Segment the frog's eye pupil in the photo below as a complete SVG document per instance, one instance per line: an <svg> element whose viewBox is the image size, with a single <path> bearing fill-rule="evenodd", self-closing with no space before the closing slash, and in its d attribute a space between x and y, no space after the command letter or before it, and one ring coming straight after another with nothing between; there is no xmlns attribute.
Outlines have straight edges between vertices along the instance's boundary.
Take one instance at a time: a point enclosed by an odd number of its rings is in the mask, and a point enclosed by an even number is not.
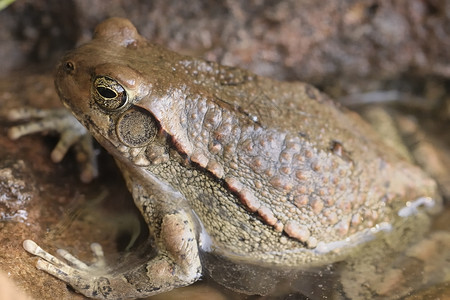
<svg viewBox="0 0 450 300"><path fill-rule="evenodd" d="M117 97L117 93L112 90L108 88L102 87L97 87L97 90L99 94L105 98L112 98L110 99Z"/></svg>

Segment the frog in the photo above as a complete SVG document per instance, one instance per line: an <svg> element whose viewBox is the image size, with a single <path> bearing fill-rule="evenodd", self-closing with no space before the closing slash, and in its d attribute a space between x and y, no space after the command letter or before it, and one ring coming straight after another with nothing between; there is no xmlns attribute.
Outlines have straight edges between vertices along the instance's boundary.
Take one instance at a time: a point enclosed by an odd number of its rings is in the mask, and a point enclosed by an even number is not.
<svg viewBox="0 0 450 300"><path fill-rule="evenodd" d="M128 19L110 18L96 26L92 40L65 55L57 66L55 86L62 103L116 161L130 192L148 227L150 248L136 257L128 256L115 267L107 263L101 246L95 243L91 245L95 263L88 265L65 250L58 249L59 259L30 240L22 242L26 252L39 257L36 267L62 280L87 297L99 299L122 299L146 297L190 285L207 275L226 288L246 294L270 295L279 283L276 276L296 274L327 270L343 264L346 274L359 269L354 265L371 266L376 254L386 260L387 253L397 253L423 237L430 227L433 216L442 209L442 201L435 180L392 148L357 114L343 107L311 85L301 82L283 82L256 75L246 70L179 54L144 39ZM363 285L364 291L352 298L386 297L386 293ZM250 280L256 274L264 274L257 280ZM68 145L60 146L63 153Z"/></svg>

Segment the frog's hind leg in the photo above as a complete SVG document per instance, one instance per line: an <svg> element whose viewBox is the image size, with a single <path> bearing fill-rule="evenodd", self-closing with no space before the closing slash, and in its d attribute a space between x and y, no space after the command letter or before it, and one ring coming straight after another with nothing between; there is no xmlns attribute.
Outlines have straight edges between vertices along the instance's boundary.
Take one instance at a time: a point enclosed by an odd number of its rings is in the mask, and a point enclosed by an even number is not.
<svg viewBox="0 0 450 300"><path fill-rule="evenodd" d="M396 123L406 143L409 147L415 163L416 163L436 180L439 186L441 194L447 202L450 201L450 168L447 167L450 165L450 153L446 148L445 139L443 139L438 135L429 134L425 130L421 128L420 124L415 117L398 113L396 116Z"/></svg>
<svg viewBox="0 0 450 300"><path fill-rule="evenodd" d="M201 267L194 227L188 215L181 211L163 216L160 237L163 244L155 258L143 263L134 265L130 264L126 270L116 271L107 267L100 244L93 244L91 247L94 253L95 261L92 265L88 265L76 258L66 251L59 249L58 253L67 263L48 253L32 241L27 240L23 243L26 251L41 258L37 263L37 267L62 280L69 284L78 292L88 297L100 299L111 299L136 298L144 297L168 291L174 288L188 285L196 281L201 275Z"/></svg>
<svg viewBox="0 0 450 300"><path fill-rule="evenodd" d="M363 116L373 127L377 131L384 142L405 159L410 162L418 165L436 180L439 186L441 195L448 201L450 200L450 170L448 167L450 160L450 155L445 149L445 144L438 138L425 132L420 126L420 124L414 116L402 113L394 110L389 110L375 105L373 106L368 106L359 111Z"/></svg>

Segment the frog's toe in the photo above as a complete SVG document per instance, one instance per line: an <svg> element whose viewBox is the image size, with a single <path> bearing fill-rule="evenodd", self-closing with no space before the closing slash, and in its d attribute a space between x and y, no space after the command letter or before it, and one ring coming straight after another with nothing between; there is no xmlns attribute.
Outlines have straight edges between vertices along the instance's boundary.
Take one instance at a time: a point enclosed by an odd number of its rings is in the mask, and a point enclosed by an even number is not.
<svg viewBox="0 0 450 300"><path fill-rule="evenodd" d="M18 121L32 119L32 118L41 119L46 118L53 114L53 110L35 108L31 107L23 107L21 108L15 108L11 109L5 114L5 118L9 121Z"/></svg>
<svg viewBox="0 0 450 300"><path fill-rule="evenodd" d="M104 255L104 253L102 247L99 243L92 243L91 245L91 249L94 255L95 259L95 266L99 268L103 268L106 267L106 261Z"/></svg>
<svg viewBox="0 0 450 300"><path fill-rule="evenodd" d="M41 258L37 263L38 268L66 281L67 274L75 274L81 275L80 271L90 273L97 271L104 271L106 263L101 245L97 243L91 244L91 248L94 255L94 264L88 265L74 256L65 249L57 249L57 254L70 264L64 262L41 248L33 241L29 240L25 240L23 244L24 249L31 254L32 254ZM66 275L61 276L62 272Z"/></svg>
<svg viewBox="0 0 450 300"><path fill-rule="evenodd" d="M82 261L77 258L67 251L68 250L62 249L58 249L57 251L58 255L65 259L67 261L76 268L80 270L86 270L90 267Z"/></svg>
<svg viewBox="0 0 450 300"><path fill-rule="evenodd" d="M8 137L13 140L15 140L23 136L41 132L52 129L52 125L51 122L45 121L34 121L36 122L32 122L15 126L11 127L8 131Z"/></svg>
<svg viewBox="0 0 450 300"><path fill-rule="evenodd" d="M19 126L16 126L9 128L7 132L7 136L12 140L15 140L19 138L24 135L23 132L22 127L24 126L20 125L17 125Z"/></svg>
<svg viewBox="0 0 450 300"><path fill-rule="evenodd" d="M76 143L79 138L74 132L70 131L66 131L62 133L58 142L54 149L52 150L51 157L52 161L53 161L57 163L61 161L64 157L70 148L70 147Z"/></svg>
<svg viewBox="0 0 450 300"><path fill-rule="evenodd" d="M78 142L75 146L76 155L76 159L80 168L81 172L80 177L81 181L86 182L86 183L91 181L98 176L97 153L95 149L94 149L92 137L89 135L84 135Z"/></svg>
<svg viewBox="0 0 450 300"><path fill-rule="evenodd" d="M109 282L107 278L103 277L97 277L91 272L89 268L84 270L80 270L64 264L63 266L57 266L43 259L39 259L36 265L38 269L42 270L59 279L70 285L78 291L88 297L92 297L106 299L109 291ZM102 296L103 293L106 296Z"/></svg>
<svg viewBox="0 0 450 300"><path fill-rule="evenodd" d="M47 252L37 245L34 241L30 240L25 240L23 243L23 248L28 252L43 259L47 262L52 264L53 265L58 267L62 267L66 264L57 258Z"/></svg>

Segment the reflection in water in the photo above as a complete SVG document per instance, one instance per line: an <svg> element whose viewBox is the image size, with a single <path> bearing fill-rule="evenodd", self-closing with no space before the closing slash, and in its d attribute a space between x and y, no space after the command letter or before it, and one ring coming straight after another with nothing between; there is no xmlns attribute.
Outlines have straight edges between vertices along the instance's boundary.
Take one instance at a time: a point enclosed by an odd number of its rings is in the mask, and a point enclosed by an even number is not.
<svg viewBox="0 0 450 300"><path fill-rule="evenodd" d="M427 218L424 214L410 218L405 218L402 229L392 232L388 230L379 232L380 236L359 248L345 261L322 267L307 270L283 269L245 263L245 259L233 263L228 259L214 253L203 253L202 258L208 277L221 284L230 287L237 291L245 291L249 294L261 294L270 295L265 297L247 296L235 294L229 299L392 299L432 289L436 286L442 286L442 282L450 282L450 230L450 218L444 216L450 212L448 208L444 215L434 220L440 223L439 228L427 233L426 220L416 218ZM418 222L424 224L423 231L412 231L413 226L408 222ZM407 210L417 212L417 206L413 203ZM417 201L421 205L428 201ZM230 295L226 290L222 289L223 293Z"/></svg>

